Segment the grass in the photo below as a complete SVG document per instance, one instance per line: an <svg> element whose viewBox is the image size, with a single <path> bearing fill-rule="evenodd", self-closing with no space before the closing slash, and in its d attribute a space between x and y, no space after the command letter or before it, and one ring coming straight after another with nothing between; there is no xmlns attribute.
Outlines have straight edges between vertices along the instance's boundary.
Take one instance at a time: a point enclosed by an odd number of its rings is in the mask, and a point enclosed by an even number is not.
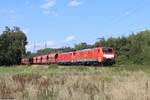
<svg viewBox="0 0 150 100"><path fill-rule="evenodd" d="M135 65L117 65L105 67L72 66L68 66L46 65L34 65L32 66L24 66L4 67L0 67L0 99L4 99L27 100L81 100L150 100L150 95L149 97L150 91L150 78L149 80L150 74L150 68L149 66Z"/></svg>

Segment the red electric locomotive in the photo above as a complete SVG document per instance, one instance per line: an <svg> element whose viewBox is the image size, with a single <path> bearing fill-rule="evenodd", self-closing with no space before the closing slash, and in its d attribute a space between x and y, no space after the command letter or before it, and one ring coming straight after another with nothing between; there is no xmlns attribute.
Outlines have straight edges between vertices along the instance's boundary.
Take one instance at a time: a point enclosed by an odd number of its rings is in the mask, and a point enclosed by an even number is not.
<svg viewBox="0 0 150 100"><path fill-rule="evenodd" d="M66 53L58 54L58 63L65 64L82 64L86 65L93 64L93 65L98 64L109 64L111 65L115 63L115 52L113 48L103 47L101 48L87 49L79 51L72 52Z"/></svg>

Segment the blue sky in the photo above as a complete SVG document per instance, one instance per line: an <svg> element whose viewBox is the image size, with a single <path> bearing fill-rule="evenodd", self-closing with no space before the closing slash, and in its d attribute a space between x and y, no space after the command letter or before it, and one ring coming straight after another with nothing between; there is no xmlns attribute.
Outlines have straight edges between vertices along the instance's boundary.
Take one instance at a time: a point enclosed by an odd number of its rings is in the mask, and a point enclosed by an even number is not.
<svg viewBox="0 0 150 100"><path fill-rule="evenodd" d="M4 31L4 26L19 26L26 34L28 38L29 43L27 47L28 50L34 51L41 48L44 48L45 44L47 44L47 47L53 47L55 48L65 46L73 46L73 45L81 42L94 43L99 37L103 37L107 38L111 37L126 36L133 32L141 31L141 30L150 28L150 8L149 3L150 5L150 0L0 0L0 31Z"/></svg>

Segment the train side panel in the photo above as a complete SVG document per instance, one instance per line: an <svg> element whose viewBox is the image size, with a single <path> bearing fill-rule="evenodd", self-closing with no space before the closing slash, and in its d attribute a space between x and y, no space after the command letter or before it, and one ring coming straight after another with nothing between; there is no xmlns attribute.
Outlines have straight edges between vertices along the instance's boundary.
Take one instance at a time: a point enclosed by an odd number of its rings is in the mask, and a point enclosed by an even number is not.
<svg viewBox="0 0 150 100"><path fill-rule="evenodd" d="M42 56L37 56L37 59L36 64L42 64Z"/></svg>
<svg viewBox="0 0 150 100"><path fill-rule="evenodd" d="M37 62L37 57L33 57L33 64L36 64Z"/></svg>
<svg viewBox="0 0 150 100"><path fill-rule="evenodd" d="M81 63L95 62L98 62L98 55L100 55L99 49L95 48L97 49L91 49L79 51L75 52L74 57L75 55L74 59L75 57L74 62Z"/></svg>
<svg viewBox="0 0 150 100"><path fill-rule="evenodd" d="M73 52L69 52L67 53L62 53L58 54L57 61L59 64L71 64L71 63L73 59Z"/></svg>
<svg viewBox="0 0 150 100"><path fill-rule="evenodd" d="M49 64L53 64L57 63L57 60L58 54L48 54L48 58L47 63Z"/></svg>
<svg viewBox="0 0 150 100"><path fill-rule="evenodd" d="M43 54L41 63L43 64L47 64L48 62L48 55L44 55Z"/></svg>

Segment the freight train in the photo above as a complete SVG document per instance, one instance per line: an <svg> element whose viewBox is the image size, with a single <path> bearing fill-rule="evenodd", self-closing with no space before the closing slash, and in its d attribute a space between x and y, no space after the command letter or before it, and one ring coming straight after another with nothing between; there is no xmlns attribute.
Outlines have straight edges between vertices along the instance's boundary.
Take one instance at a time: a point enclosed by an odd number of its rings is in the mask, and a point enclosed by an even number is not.
<svg viewBox="0 0 150 100"><path fill-rule="evenodd" d="M61 53L57 53L51 54L51 53L49 54L37 56L34 57L29 59L30 58L23 58L21 61L21 63L25 65L30 64L56 64L73 65L104 65L108 64L106 65L111 65L115 63L115 50L113 48L109 47L97 47L99 48L88 49L77 51Z"/></svg>

